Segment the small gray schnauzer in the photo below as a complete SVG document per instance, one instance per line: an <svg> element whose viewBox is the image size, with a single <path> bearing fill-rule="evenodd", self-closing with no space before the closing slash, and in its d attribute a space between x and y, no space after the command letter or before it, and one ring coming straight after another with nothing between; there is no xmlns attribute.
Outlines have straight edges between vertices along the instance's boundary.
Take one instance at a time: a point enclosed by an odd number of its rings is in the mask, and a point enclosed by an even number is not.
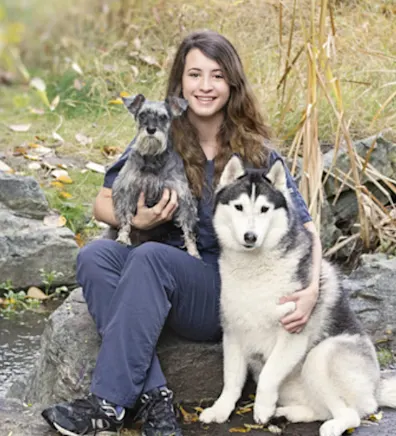
<svg viewBox="0 0 396 436"><path fill-rule="evenodd" d="M138 230L133 228L131 222L137 211L138 198L143 190L145 197L146 206L151 207L158 203L162 196L165 188L177 191L178 205L173 218L174 224L181 228L188 253L195 257L199 257L194 230L197 222L197 209L196 202L190 190L181 157L173 149L169 135L172 119L181 115L186 109L188 104L186 100L175 97L169 97L164 101L150 101L140 94L132 97L123 98L124 103L128 110L134 117L138 125L138 133L135 141L132 145L128 158L113 184L112 193L115 215L120 224L117 241L123 244L130 245L132 236L135 242L150 240L156 241L161 240L169 227L166 223L149 230Z"/></svg>

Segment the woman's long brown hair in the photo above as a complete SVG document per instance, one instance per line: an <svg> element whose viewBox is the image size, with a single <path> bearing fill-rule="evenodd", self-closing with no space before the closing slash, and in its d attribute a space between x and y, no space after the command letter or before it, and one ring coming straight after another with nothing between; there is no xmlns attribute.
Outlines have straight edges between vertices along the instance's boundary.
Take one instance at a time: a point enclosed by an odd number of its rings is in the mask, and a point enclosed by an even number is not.
<svg viewBox="0 0 396 436"><path fill-rule="evenodd" d="M226 163L233 153L238 153L244 161L258 168L264 166L267 160L269 149L265 144L270 136L269 131L257 107L257 102L247 81L239 55L231 43L224 36L212 31L199 31L191 34L183 40L176 54L168 81L167 96L175 96L182 97L182 79L187 55L191 49L197 48L206 56L219 64L230 87L230 97L224 109L225 113L223 123L218 134L218 138L221 145L218 153L215 158L215 172L214 183L216 184ZM201 197L205 176L205 168L206 157L199 144L198 133L185 114L173 121L172 136L175 149L179 152L183 159L191 189L196 197Z"/></svg>

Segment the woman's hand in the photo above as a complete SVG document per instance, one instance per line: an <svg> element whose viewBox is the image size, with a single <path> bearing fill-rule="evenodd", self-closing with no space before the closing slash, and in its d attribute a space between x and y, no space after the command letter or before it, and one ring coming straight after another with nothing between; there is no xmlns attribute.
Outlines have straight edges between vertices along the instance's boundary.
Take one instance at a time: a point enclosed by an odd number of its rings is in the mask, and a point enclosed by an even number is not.
<svg viewBox="0 0 396 436"><path fill-rule="evenodd" d="M281 319L281 323L288 332L293 333L300 333L308 320L317 301L318 295L318 286L310 284L310 286L303 290L296 292L289 296L282 297L279 301L279 304L283 304L287 302L294 301L296 304L296 310Z"/></svg>
<svg viewBox="0 0 396 436"><path fill-rule="evenodd" d="M143 191L140 195L137 206L137 211L131 222L134 227L140 230L149 230L163 223L171 220L178 206L177 195L175 190L164 189L162 197L158 203L152 207L147 207L145 204L145 199Z"/></svg>

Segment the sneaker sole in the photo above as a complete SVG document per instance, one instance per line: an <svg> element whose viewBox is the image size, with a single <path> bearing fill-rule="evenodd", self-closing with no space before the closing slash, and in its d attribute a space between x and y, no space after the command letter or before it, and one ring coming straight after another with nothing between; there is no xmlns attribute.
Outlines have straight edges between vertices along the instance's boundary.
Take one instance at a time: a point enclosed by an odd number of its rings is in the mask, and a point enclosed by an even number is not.
<svg viewBox="0 0 396 436"><path fill-rule="evenodd" d="M51 424L55 427L58 432L65 436L80 436L79 434L71 432L63 428L56 423L55 422ZM96 430L96 432L90 433L86 434L88 435L90 434L92 435L96 434L96 433L100 433L101 436L113 436L121 434L118 432L113 432Z"/></svg>

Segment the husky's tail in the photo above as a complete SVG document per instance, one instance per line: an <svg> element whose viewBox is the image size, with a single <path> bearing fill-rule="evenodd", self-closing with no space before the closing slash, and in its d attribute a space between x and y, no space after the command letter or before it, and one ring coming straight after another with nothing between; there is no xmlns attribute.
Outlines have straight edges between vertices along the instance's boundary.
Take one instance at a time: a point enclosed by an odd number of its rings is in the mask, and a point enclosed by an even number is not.
<svg viewBox="0 0 396 436"><path fill-rule="evenodd" d="M387 407L396 408L396 377L394 376L386 379L385 378L381 378L379 390L378 399L379 406L383 406Z"/></svg>

